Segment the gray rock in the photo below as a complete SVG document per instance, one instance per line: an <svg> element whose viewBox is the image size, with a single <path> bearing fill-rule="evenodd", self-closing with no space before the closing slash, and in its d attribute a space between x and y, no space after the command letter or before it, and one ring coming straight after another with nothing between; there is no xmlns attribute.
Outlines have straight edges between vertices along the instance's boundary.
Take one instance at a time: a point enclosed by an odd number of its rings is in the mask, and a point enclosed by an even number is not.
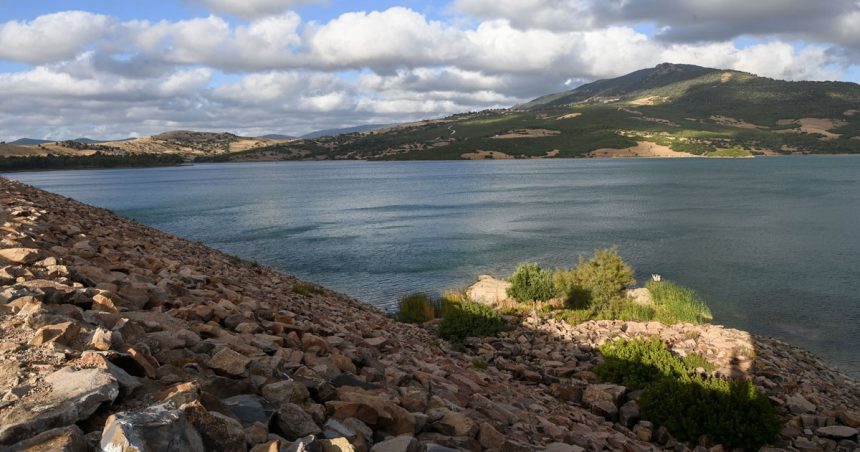
<svg viewBox="0 0 860 452"><path fill-rule="evenodd" d="M154 405L142 411L130 411L117 413L109 417L105 424L100 444L101 449L107 451L122 451L133 452L179 450L193 452L205 450L200 434L189 423L184 411L180 409L173 409L170 404Z"/></svg>
<svg viewBox="0 0 860 452"><path fill-rule="evenodd" d="M284 436L289 440L295 440L299 438L322 433L320 427L313 421L312 417L299 406L291 403L286 403L281 406L277 413L277 424Z"/></svg>
<svg viewBox="0 0 860 452"><path fill-rule="evenodd" d="M556 442L547 445L544 452L583 452L586 450L580 446L557 442Z"/></svg>
<svg viewBox="0 0 860 452"><path fill-rule="evenodd" d="M640 410L639 406L637 402L631 400L620 407L619 412L619 422L626 427L630 428L639 421L640 417Z"/></svg>
<svg viewBox="0 0 860 452"><path fill-rule="evenodd" d="M790 412L794 414L801 414L814 412L816 410L816 406L812 403L799 394L789 395L791 396L786 397L786 405Z"/></svg>
<svg viewBox="0 0 860 452"><path fill-rule="evenodd" d="M274 411L264 399L258 396L249 394L243 394L224 399L221 401L243 425L245 428L257 422L268 425Z"/></svg>
<svg viewBox="0 0 860 452"><path fill-rule="evenodd" d="M374 444L370 451L371 452L416 452L418 449L418 441L412 435L402 435Z"/></svg>
<svg viewBox="0 0 860 452"><path fill-rule="evenodd" d="M246 369L251 359L241 354L234 351L228 347L223 347L213 355L207 364L211 368L219 372L233 376L240 376L246 373Z"/></svg>
<svg viewBox="0 0 860 452"><path fill-rule="evenodd" d="M306 401L310 395L308 389L302 383L292 380L285 380L263 386L262 391L262 395L269 401L275 404L279 405L286 402L300 404Z"/></svg>
<svg viewBox="0 0 860 452"><path fill-rule="evenodd" d="M610 401L604 400L598 400L591 405L591 412L596 415L604 418L609 421L615 421L618 417L618 409L616 405Z"/></svg>
<svg viewBox="0 0 860 452"><path fill-rule="evenodd" d="M858 435L858 429L846 426L836 425L829 426L821 427L816 430L816 435L837 439L850 439Z"/></svg>
<svg viewBox="0 0 860 452"><path fill-rule="evenodd" d="M588 404L593 404L599 401L608 401L617 406L626 391L626 387L612 384L597 384L587 386L583 394L583 401Z"/></svg>
<svg viewBox="0 0 860 452"><path fill-rule="evenodd" d="M119 385L113 376L106 369L85 369L77 371L67 367L46 376L44 381L53 388L48 393L38 393L24 398L7 410L0 421L0 444L9 444L57 427L65 426L88 418L104 402L112 402L119 395Z"/></svg>
<svg viewBox="0 0 860 452"><path fill-rule="evenodd" d="M53 429L40 434L32 438L23 441L4 449L5 452L36 452L40 451L71 452L86 452L89 448L83 433L75 424L70 426Z"/></svg>

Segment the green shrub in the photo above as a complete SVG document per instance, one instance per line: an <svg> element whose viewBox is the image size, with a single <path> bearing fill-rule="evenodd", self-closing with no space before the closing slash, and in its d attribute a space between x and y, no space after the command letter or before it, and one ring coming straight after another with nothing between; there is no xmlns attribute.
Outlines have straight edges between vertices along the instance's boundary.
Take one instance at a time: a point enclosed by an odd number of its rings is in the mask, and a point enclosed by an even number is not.
<svg viewBox="0 0 860 452"><path fill-rule="evenodd" d="M629 286L635 284L632 268L617 254L617 247L603 249L597 249L592 257L587 260L580 255L577 267L570 270L556 270L553 280L558 288L564 295L569 306L582 308L586 305L598 308L602 308L621 296L624 289Z"/></svg>
<svg viewBox="0 0 860 452"><path fill-rule="evenodd" d="M735 381L712 377L704 378L696 376L688 379L665 379L647 388L639 400L643 417L666 427L678 440L694 442L702 435L707 435L710 441L721 444L729 448L743 448L747 450L757 450L773 438L779 430L780 421L768 398L757 390L753 384L745 380Z"/></svg>
<svg viewBox="0 0 860 452"><path fill-rule="evenodd" d="M688 374L689 370L683 362L672 354L658 337L646 339L620 340L605 343L599 348L605 362L595 368L595 372L603 381L610 381L634 389L641 389L666 377L675 378L680 378Z"/></svg>
<svg viewBox="0 0 860 452"><path fill-rule="evenodd" d="M470 301L455 302L451 301L446 308L439 325L438 334L444 338L459 341L469 337L496 336L502 329L504 324L497 311L490 307Z"/></svg>
<svg viewBox="0 0 860 452"><path fill-rule="evenodd" d="M732 448L740 447L753 450L772 439L779 429L779 420L768 398L757 391L754 385L747 381L735 381L711 376L705 377L695 374L695 368L702 367L712 370L714 366L699 355L690 355L682 359L672 354L658 338L621 340L604 344L600 349L604 362L595 369L595 373L603 380L626 386L632 389L645 389L639 401L644 418L664 426L678 439L684 441L696 441L704 434L711 441Z"/></svg>
<svg viewBox="0 0 860 452"><path fill-rule="evenodd" d="M542 301L546 301L557 296L557 291L553 282L552 273L543 269L534 263L523 263L518 266L516 270L510 278L511 285L507 290L507 294L519 302Z"/></svg>
<svg viewBox="0 0 860 452"><path fill-rule="evenodd" d="M712 363L702 356L697 354L690 354L682 358L685 365L689 369L694 370L698 368L702 368L708 373L712 372L716 370L716 366Z"/></svg>
<svg viewBox="0 0 860 452"><path fill-rule="evenodd" d="M402 298L399 303L397 317L401 322L410 323L423 323L435 318L435 307L433 302L429 296L421 293L415 293Z"/></svg>
<svg viewBox="0 0 860 452"><path fill-rule="evenodd" d="M316 294L322 294L323 290L319 287L313 284L297 281L292 286L292 292L301 295L306 296L310 296Z"/></svg>
<svg viewBox="0 0 860 452"><path fill-rule="evenodd" d="M670 281L649 281L646 286L651 293L657 312L657 320L665 324L684 323L691 323L696 324L707 323L713 320L713 315L709 309L694 290L679 285Z"/></svg>

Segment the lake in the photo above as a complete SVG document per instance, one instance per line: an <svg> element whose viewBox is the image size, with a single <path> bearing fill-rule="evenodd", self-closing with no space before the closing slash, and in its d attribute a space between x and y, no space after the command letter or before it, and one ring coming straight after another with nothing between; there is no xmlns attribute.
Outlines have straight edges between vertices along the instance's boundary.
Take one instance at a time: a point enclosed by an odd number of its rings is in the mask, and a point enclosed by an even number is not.
<svg viewBox="0 0 860 452"><path fill-rule="evenodd" d="M533 261L549 267L574 265L579 254L590 254L594 248L618 245L620 253L636 270L640 284L654 273L696 289L709 304L718 323L784 339L808 349L854 376L860 376L860 205L860 156L800 156L747 159L655 159L409 162L308 162L212 164L165 168L13 173L9 177L92 204L173 233L317 282L383 308L391 308L401 296L416 291L435 293L467 287L480 273L506 277L521 261Z"/></svg>

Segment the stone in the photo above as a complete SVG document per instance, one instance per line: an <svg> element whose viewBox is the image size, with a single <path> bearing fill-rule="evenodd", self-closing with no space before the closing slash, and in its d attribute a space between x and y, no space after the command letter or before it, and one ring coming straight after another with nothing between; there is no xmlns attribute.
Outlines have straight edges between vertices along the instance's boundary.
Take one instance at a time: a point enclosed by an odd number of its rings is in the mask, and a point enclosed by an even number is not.
<svg viewBox="0 0 860 452"><path fill-rule="evenodd" d="M437 421L432 424L433 428L439 432L449 436L461 436L474 437L477 433L479 429L478 425L468 416L460 412L448 411Z"/></svg>
<svg viewBox="0 0 860 452"><path fill-rule="evenodd" d="M627 428L630 428L640 420L640 409L638 403L632 400L621 406L619 410L619 423L623 425Z"/></svg>
<svg viewBox="0 0 860 452"><path fill-rule="evenodd" d="M851 427L860 427L860 411L846 410L841 410L837 415L838 419L844 424Z"/></svg>
<svg viewBox="0 0 860 452"><path fill-rule="evenodd" d="M418 442L415 437L408 435L402 435L387 440L376 443L370 450L370 452L417 452L418 448Z"/></svg>
<svg viewBox="0 0 860 452"><path fill-rule="evenodd" d="M77 339L80 332L80 326L72 321L43 326L37 330L33 337L29 342L30 345L36 346L40 346L51 343L57 343L65 345L72 345Z"/></svg>
<svg viewBox="0 0 860 452"><path fill-rule="evenodd" d="M269 401L277 405L287 402L300 404L305 402L310 396L309 392L306 386L299 382L294 380L283 380L263 386L261 391L263 396Z"/></svg>
<svg viewBox="0 0 860 452"><path fill-rule="evenodd" d="M70 426L58 428L46 431L33 437L3 449L6 452L87 452L89 447L82 431L75 424Z"/></svg>
<svg viewBox="0 0 860 452"><path fill-rule="evenodd" d="M633 427L633 432L638 440L646 442L650 442L652 438L653 432L653 426L650 422L642 421Z"/></svg>
<svg viewBox="0 0 860 452"><path fill-rule="evenodd" d="M479 434L478 438L481 445L486 448L491 449L500 449L506 439L505 436L490 424L486 422L482 422L479 427Z"/></svg>
<svg viewBox="0 0 860 452"><path fill-rule="evenodd" d="M512 284L508 281L500 280L488 275L482 275L478 277L478 281L473 284L466 289L466 293L470 300L493 307L497 307L504 303L508 299L507 290Z"/></svg>
<svg viewBox="0 0 860 452"><path fill-rule="evenodd" d="M239 353L234 351L228 347L223 347L213 355L207 363L210 368L222 373L233 376L240 376L246 373L246 369L251 359Z"/></svg>
<svg viewBox="0 0 860 452"><path fill-rule="evenodd" d="M583 452L586 450L580 446L557 442L556 442L555 443L551 443L546 446L545 452Z"/></svg>
<svg viewBox="0 0 860 452"><path fill-rule="evenodd" d="M858 434L858 429L851 427L839 425L832 425L830 426L821 427L815 430L817 435L835 439L850 439L856 437Z"/></svg>
<svg viewBox="0 0 860 452"><path fill-rule="evenodd" d="M92 296L93 305L92 303L92 310L101 312L118 313L120 302L116 296L107 291L103 291Z"/></svg>
<svg viewBox="0 0 860 452"><path fill-rule="evenodd" d="M816 406L812 403L799 394L794 394L787 397L785 403L790 412L794 414L802 414L814 412L816 410Z"/></svg>
<svg viewBox="0 0 860 452"><path fill-rule="evenodd" d="M609 421L615 421L618 417L618 408L615 404L610 401L606 400L599 400L591 404L591 413L604 418Z"/></svg>
<svg viewBox="0 0 860 452"><path fill-rule="evenodd" d="M583 401L590 405L600 401L607 401L617 406L620 402L621 398L626 392L626 387L612 384L596 384L594 385L587 385L583 394Z"/></svg>
<svg viewBox="0 0 860 452"><path fill-rule="evenodd" d="M291 403L284 403L277 412L277 424L284 437L289 440L295 440L299 438L322 433L321 428L314 422L313 418L298 405Z"/></svg>
<svg viewBox="0 0 860 452"><path fill-rule="evenodd" d="M90 344L93 348L97 350L104 351L110 350L112 343L112 332L106 329L102 328L97 328L92 337Z"/></svg>
<svg viewBox="0 0 860 452"><path fill-rule="evenodd" d="M24 397L5 412L0 420L0 445L13 443L51 429L71 424L87 418L94 413L103 402L112 402L119 395L119 385L109 371L97 368L77 370L65 367L45 377L44 381L52 389L46 393L38 393Z"/></svg>
<svg viewBox="0 0 860 452"><path fill-rule="evenodd" d="M354 452L355 450L353 446L347 438L343 437L339 438L318 440L322 448L322 452Z"/></svg>
<svg viewBox="0 0 860 452"><path fill-rule="evenodd" d="M535 449L529 445L525 444L510 439L505 441L505 442L499 450L502 452L531 452Z"/></svg>
<svg viewBox="0 0 860 452"><path fill-rule="evenodd" d="M41 259L42 254L40 250L33 248L25 248L12 248L0 249L0 258L12 263L19 264L31 264Z"/></svg>
<svg viewBox="0 0 860 452"><path fill-rule="evenodd" d="M246 447L246 434L242 424L237 420L216 411L208 411L198 400L181 406L185 413L187 419L200 435L204 446L208 450L240 451L244 451Z"/></svg>
<svg viewBox="0 0 860 452"><path fill-rule="evenodd" d="M248 443L254 445L263 443L267 441L269 432L267 426L259 422L255 422L246 428L245 429L246 436Z"/></svg>
<svg viewBox="0 0 860 452"><path fill-rule="evenodd" d="M101 450L108 451L139 452L162 450L179 450L193 452L202 452L206 450L201 437L197 430L191 426L183 409L174 409L168 404L159 404L137 411L126 411L113 414L106 421L100 443Z"/></svg>
<svg viewBox="0 0 860 452"><path fill-rule="evenodd" d="M274 410L270 408L264 399L258 396L250 394L240 394L240 395L229 397L221 401L240 422L246 427L253 425L255 423L260 423L268 426Z"/></svg>

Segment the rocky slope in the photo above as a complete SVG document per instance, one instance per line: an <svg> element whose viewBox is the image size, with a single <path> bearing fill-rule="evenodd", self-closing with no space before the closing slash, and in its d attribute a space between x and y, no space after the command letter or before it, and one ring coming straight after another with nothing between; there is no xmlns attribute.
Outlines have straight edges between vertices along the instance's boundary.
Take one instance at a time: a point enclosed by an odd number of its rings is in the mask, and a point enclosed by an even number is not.
<svg viewBox="0 0 860 452"><path fill-rule="evenodd" d="M6 179L0 179L0 371L0 447L10 450L77 450L432 451L461 450L550 451L686 449L667 432L639 419L635 395L618 386L597 383L591 370L600 359L594 347L614 336L659 334L678 351L697 350L732 372L753 378L779 405L785 426L775 446L801 450L850 450L857 447L860 398L858 384L787 344L715 326L696 327L598 321L574 327L562 323L511 319L515 324L499 338L469 340L465 352L457 352L426 328L394 322L381 312L351 299L189 241L180 239L98 209Z"/></svg>

